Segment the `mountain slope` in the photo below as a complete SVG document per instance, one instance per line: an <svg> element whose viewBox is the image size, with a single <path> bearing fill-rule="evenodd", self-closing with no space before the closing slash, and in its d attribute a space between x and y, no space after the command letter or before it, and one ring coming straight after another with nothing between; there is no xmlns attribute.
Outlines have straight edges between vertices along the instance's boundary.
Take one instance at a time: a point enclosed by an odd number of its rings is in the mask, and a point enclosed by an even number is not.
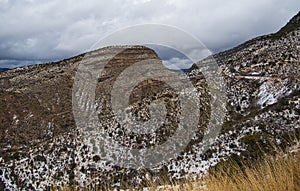
<svg viewBox="0 0 300 191"><path fill-rule="evenodd" d="M262 152L273 152L269 143L285 146L287 137L299 134L300 96L299 38L300 34L299 12L290 22L277 33L257 38L247 42L237 47L213 56L219 64L226 83L226 92L228 100L227 107L228 112L222 131L208 151L204 154L199 154L201 147L200 140L209 115L209 104L210 100L206 82L200 70L195 65L185 73L202 95L201 99L203 114L200 118L199 132L179 157L169 160L146 172L141 169L136 170L112 166L90 150L89 143L85 141L77 131L72 110L72 90L76 72L81 60L85 57L90 64L96 61L103 62L111 59L105 70L105 74L98 79L96 94L99 98L95 100L99 108L99 118L101 122L101 127L105 128L115 140L127 146L140 147L158 145L166 140L165 135L172 135L176 129L176 119L178 99L173 91L165 84L155 81L147 81L139 84L134 90L131 97L130 107L135 115L146 121L149 112L145 109L149 101L160 99L166 103L169 114L167 123L152 136L141 137L130 133L115 123L115 119L110 112L110 93L113 83L122 71L134 63L148 59L159 59L156 53L151 49L141 46L126 47L126 50L114 56L122 47L108 47L58 62L41 65L30 66L8 71L0 74L0 146L0 188L45 189L52 185L71 184L85 186L93 184L107 184L113 186L120 186L121 182L125 184L140 185L142 180L167 175L171 177L180 178L187 174L196 176L200 176L217 163L232 157L242 157L253 158L261 156Z"/></svg>

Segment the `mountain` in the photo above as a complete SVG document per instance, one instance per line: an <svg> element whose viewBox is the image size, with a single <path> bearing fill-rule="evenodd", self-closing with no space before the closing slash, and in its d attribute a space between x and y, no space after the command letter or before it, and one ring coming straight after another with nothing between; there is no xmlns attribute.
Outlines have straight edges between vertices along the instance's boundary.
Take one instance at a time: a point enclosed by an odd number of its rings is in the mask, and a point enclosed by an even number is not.
<svg viewBox="0 0 300 191"><path fill-rule="evenodd" d="M46 189L53 185L72 184L79 186L96 185L110 185L114 187L122 186L123 184L140 185L143 180L162 176L181 178L187 175L200 176L223 160L242 158L257 158L266 153L272 153L274 144L284 148L294 136L299 136L300 92L299 38L300 34L299 13L276 33L256 38L232 49L219 53L201 61L179 75L185 76L200 93L199 97L201 109L198 128L195 135L181 154L152 168L144 169L123 168L119 166L115 166L104 160L111 156L100 155L92 151L91 146L98 147L91 142L94 135L90 133L91 139L87 138L76 127L76 113L72 109L72 98L80 102L75 108L90 110L90 102L94 101L81 90L95 87L95 105L100 123L98 129L103 129L117 142L126 147L138 148L153 147L165 142L169 136L176 133L179 110L178 105L180 97L168 84L153 80L146 80L136 85L129 96L129 106L127 110L143 122L149 120L149 111L147 107L151 101L160 101L166 104L167 119L159 128L146 136L137 135L118 123L113 113L111 104L113 87L130 83L125 80L115 83L127 68L133 67L135 63L139 64L136 70L145 66L145 59L160 59L153 50L142 46L122 46L108 47L57 62L14 69L0 74L0 189ZM208 87L208 82L197 65L206 64L212 59L216 60L223 74L227 102L223 105L227 110L221 133L205 153L201 154L201 141L211 113L210 106L213 98ZM98 79L94 87L92 83L80 84L80 79L89 79L97 69L96 62L107 64ZM82 61L90 70L86 71L82 69L83 74L76 75ZM114 149L112 145L103 143L104 148ZM85 97L87 102L81 102L81 96ZM125 99L127 94L117 96ZM74 88L74 84L79 85L79 89ZM91 113L83 113L79 118ZM161 61L157 61L157 65L162 65Z"/></svg>
<svg viewBox="0 0 300 191"><path fill-rule="evenodd" d="M3 72L9 70L9 68L0 68L0 72Z"/></svg>

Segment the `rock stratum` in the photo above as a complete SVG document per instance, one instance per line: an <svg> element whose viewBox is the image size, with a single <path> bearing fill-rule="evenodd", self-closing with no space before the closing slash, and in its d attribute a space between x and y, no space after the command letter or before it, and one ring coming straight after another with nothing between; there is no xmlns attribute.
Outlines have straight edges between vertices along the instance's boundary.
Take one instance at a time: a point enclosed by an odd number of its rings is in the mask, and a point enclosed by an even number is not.
<svg viewBox="0 0 300 191"><path fill-rule="evenodd" d="M164 103L167 114L164 122L160 127L145 136L138 135L117 123L111 110L110 95L114 83L123 70L135 63L151 59L156 59L158 63L162 64L156 53L145 46L109 47L90 52L68 59L52 63L22 67L0 73L0 190L43 190L54 186L73 185L77 187L99 187L103 186L120 187L128 185L142 185L144 180L151 179L156 179L161 176L171 178L198 177L208 172L210 168L229 158L256 158L266 153L274 152L273 144L281 147L288 147L294 136L299 136L300 116L300 67L299 62L300 50L300 12L281 29L276 33L259 37L227 51L222 52L204 60L197 64L205 63L213 58L218 64L224 79L227 101L224 105L227 111L221 131L210 147L205 153L201 152L201 139L209 120L211 96L206 80L201 71L196 65L180 74L184 78L188 79L198 91L199 95L201 112L197 131L185 149L176 158L171 158L152 168L144 169L137 169L125 168L113 165L91 149L90 143L85 139L76 127L72 106L73 93L77 95L73 88L78 68L83 59L91 65L95 62L103 62L107 63L102 74L98 78L95 93L96 97L95 104L100 124L98 128L104 129L112 138L123 146L135 148L145 148L161 144L178 129L179 98L175 91L167 84L156 80L148 80L141 82L134 88L129 97L128 111L139 120L145 122L151 118L148 107L151 102L158 100Z"/></svg>

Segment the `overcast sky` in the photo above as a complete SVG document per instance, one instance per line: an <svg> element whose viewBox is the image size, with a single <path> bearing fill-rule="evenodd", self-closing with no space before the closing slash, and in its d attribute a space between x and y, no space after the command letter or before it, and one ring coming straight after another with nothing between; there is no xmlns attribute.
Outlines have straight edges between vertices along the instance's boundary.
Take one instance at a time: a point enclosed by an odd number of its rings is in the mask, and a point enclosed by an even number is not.
<svg viewBox="0 0 300 191"><path fill-rule="evenodd" d="M288 20L300 10L300 0L294 0L174 0L88 0L84 1L66 0L0 0L0 67L10 67L56 60L73 56L86 51L96 42L103 37L115 31L125 27L138 24L151 23L166 24L178 27L192 34L202 41L212 52L218 52L232 47L259 35L275 32L285 25Z"/></svg>

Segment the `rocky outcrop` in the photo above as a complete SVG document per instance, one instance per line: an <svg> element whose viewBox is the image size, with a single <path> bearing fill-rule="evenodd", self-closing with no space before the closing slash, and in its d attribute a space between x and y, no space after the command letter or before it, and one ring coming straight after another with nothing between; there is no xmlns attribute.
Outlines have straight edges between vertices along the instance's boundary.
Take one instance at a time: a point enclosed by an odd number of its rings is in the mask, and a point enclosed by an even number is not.
<svg viewBox="0 0 300 191"><path fill-rule="evenodd" d="M95 94L100 128L104 128L112 139L127 147L143 148L159 145L167 140L178 128L179 99L177 94L168 84L155 80L147 80L138 84L131 93L129 101L129 109L131 114L141 121L146 121L150 119L148 107L151 102L159 100L166 105L167 117L163 125L159 128L146 136L136 135L117 123L111 110L111 91L115 81L122 71L136 63L150 59L155 59L161 64L157 54L152 50L142 46L117 47L109 47L84 54L58 62L24 67L0 73L0 157L0 189L45 189L53 185L73 184L78 186L99 185L117 187L128 184L135 185L142 185L143 180L165 176L176 178L181 178L187 176L200 176L208 171L210 167L216 165L221 161L231 158L250 158L262 156L262 152L272 152L272 143L285 148L294 136L299 136L300 91L299 42L300 30L298 13L290 22L277 33L256 38L230 50L217 54L213 56L221 69L226 85L226 93L228 100L226 106L228 112L220 134L205 153L201 153L201 146L200 142L210 114L210 104L211 98L207 83L200 69L195 65L190 69L180 74L182 78L188 78L199 92L201 114L199 118L199 125L196 134L181 154L150 169L132 169L113 166L101 156L91 150L90 143L79 133L75 123L72 107L72 90L77 69L83 58L92 66L96 62L107 63L102 73L98 78ZM209 58L197 64L205 63Z"/></svg>

